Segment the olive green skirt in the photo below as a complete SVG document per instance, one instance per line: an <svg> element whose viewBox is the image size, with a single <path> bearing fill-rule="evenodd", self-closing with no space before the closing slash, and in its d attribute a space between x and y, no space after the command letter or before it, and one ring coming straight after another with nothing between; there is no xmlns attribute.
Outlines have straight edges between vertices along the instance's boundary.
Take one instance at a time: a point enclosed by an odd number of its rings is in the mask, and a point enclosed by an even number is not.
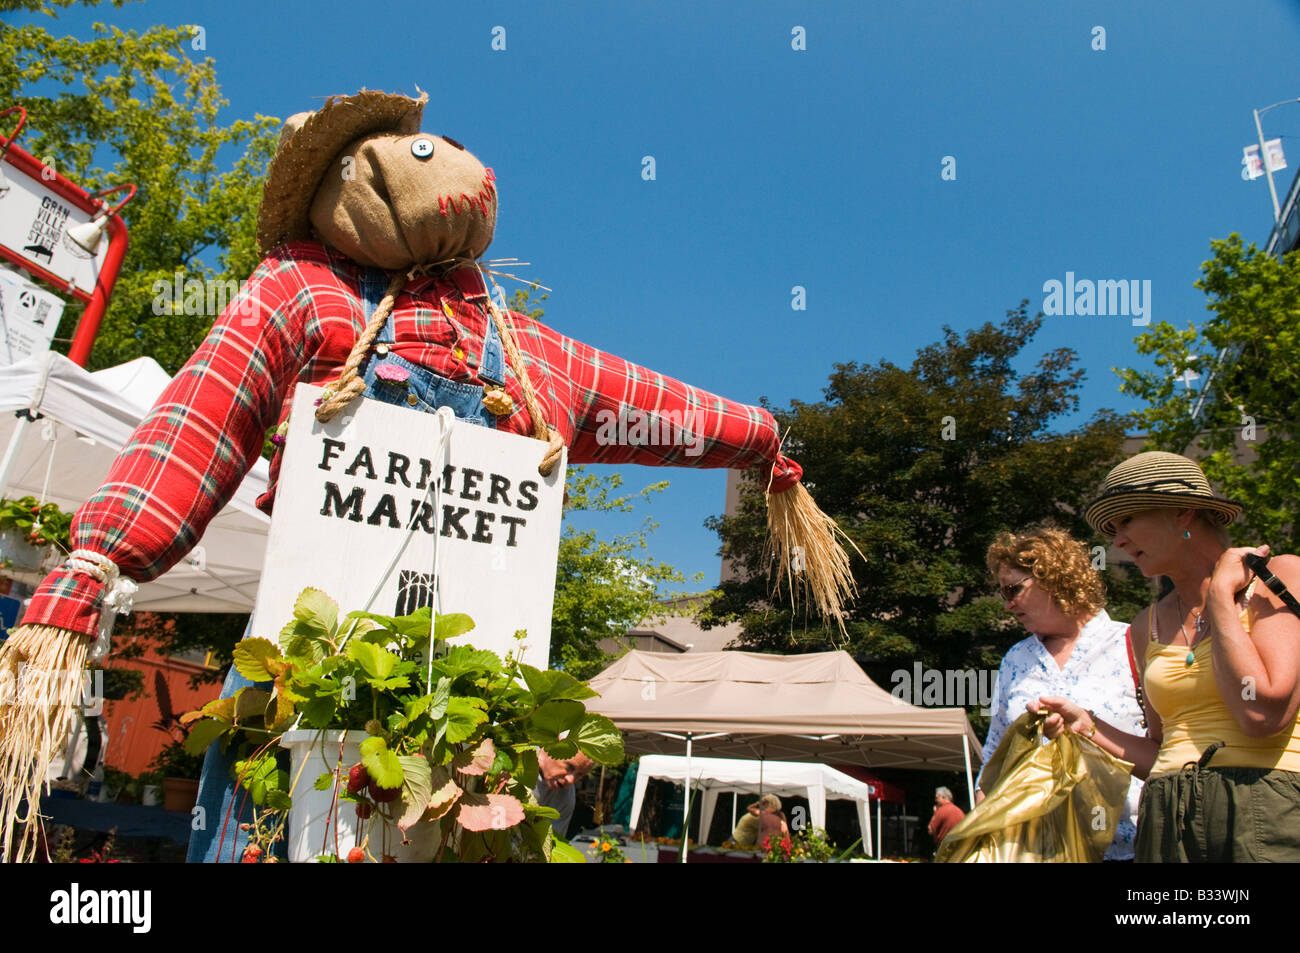
<svg viewBox="0 0 1300 953"><path fill-rule="evenodd" d="M1256 768L1203 767L1218 745L1207 751L1200 764L1188 762L1180 771L1150 779L1144 785L1140 803L1135 850L1137 862L1158 863L1300 862L1300 773Z"/></svg>

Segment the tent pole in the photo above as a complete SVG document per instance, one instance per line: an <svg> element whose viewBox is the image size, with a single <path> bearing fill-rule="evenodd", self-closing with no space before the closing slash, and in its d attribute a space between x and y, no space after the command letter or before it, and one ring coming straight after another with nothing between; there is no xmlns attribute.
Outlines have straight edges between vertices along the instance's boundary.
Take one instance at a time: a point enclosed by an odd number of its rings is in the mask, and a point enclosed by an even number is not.
<svg viewBox="0 0 1300 953"><path fill-rule="evenodd" d="M687 863L689 832L689 819L691 796L690 782L691 778L690 765L692 751L693 733L688 731L686 735L686 759L684 787L683 827L682 834L680 860L683 864Z"/></svg>
<svg viewBox="0 0 1300 953"><path fill-rule="evenodd" d="M974 808L975 804L975 799L974 786L969 746L969 742L964 733L962 737L963 743L963 753L968 784L968 810Z"/></svg>
<svg viewBox="0 0 1300 953"><path fill-rule="evenodd" d="M33 421L27 416L22 416L18 418L16 426L0 463L0 496L4 495L8 488L12 472L16 464L26 437L27 431Z"/></svg>
<svg viewBox="0 0 1300 953"><path fill-rule="evenodd" d="M877 835L875 845L875 856L878 861L881 857L881 844L883 837L882 814L882 808L883 798L877 798Z"/></svg>

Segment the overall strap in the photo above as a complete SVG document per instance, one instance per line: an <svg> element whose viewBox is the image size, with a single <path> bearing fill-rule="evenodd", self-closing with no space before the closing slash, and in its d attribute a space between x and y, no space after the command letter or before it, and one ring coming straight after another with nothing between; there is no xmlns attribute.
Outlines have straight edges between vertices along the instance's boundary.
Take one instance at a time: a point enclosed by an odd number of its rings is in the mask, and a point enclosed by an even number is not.
<svg viewBox="0 0 1300 953"><path fill-rule="evenodd" d="M362 275L360 285L361 299L365 322L368 323L384 297L389 279L383 270L376 268L367 268ZM376 343L393 343L395 339L395 325L391 311L384 326L377 336Z"/></svg>

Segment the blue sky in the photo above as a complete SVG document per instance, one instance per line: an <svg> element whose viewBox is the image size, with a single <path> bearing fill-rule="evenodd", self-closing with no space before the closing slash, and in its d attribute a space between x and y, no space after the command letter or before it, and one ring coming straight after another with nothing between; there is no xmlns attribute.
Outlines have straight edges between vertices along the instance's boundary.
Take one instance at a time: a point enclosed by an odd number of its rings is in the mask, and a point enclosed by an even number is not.
<svg viewBox="0 0 1300 953"><path fill-rule="evenodd" d="M591 344L739 401L817 401L836 361L909 363L917 349L937 340L945 323L962 330L1000 317L1025 297L1039 310L1045 281L1066 277L1151 281L1151 318L1184 325L1204 314L1204 296L1192 287L1212 240L1235 231L1262 245L1272 222L1266 184L1241 179L1241 148L1255 140L1251 109L1300 95L1300 5L1282 0L1079 3L1008 2L798 3L340 3L171 0L63 12L56 27L83 36L95 20L140 30L156 22L201 24L228 103L222 119L288 115L360 87L431 94L423 128L456 137L496 171L501 200L497 236L487 256L530 260L528 274L555 290L545 305L547 323ZM623 471L630 486L668 478L672 486L643 512L660 522L651 553L712 584L718 577L717 539L701 523L723 507L724 472L632 468ZM1079 422L1100 408L1131 409L1110 368L1138 363L1128 316L1048 317L1028 356L1073 346L1087 371ZM1299 103L1266 114L1266 138L1282 136L1293 165L1300 162ZM806 288L807 311L791 310L791 288ZM655 156L655 181L642 180L642 156ZM945 155L956 159L956 180L940 178ZM493 27L505 28L506 50L492 50ZM795 26L805 28L806 50L791 49ZM1091 49L1097 26L1105 28L1105 51ZM605 532L628 523L602 519Z"/></svg>

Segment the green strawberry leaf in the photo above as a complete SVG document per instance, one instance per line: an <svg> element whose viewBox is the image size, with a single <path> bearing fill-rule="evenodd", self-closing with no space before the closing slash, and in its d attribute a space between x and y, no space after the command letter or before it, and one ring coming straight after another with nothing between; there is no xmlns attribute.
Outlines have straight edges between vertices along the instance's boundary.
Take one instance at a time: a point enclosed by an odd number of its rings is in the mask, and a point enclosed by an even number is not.
<svg viewBox="0 0 1300 953"><path fill-rule="evenodd" d="M334 785L335 781L335 775L331 772L323 772L316 780L314 786L314 790L322 791L331 789Z"/></svg>
<svg viewBox="0 0 1300 953"><path fill-rule="evenodd" d="M529 740L547 747L558 741L560 735L577 727L585 715L585 707L581 702L565 699L556 699L545 703L536 710L527 721L527 733Z"/></svg>
<svg viewBox="0 0 1300 953"><path fill-rule="evenodd" d="M433 630L435 640L441 641L462 635L472 630L476 625L468 615L457 613L452 614L441 614L436 617Z"/></svg>
<svg viewBox="0 0 1300 953"><path fill-rule="evenodd" d="M624 745L621 733L615 724L603 715L588 713L583 719L569 740L576 742L578 748L595 762L605 765L620 765L624 758Z"/></svg>
<svg viewBox="0 0 1300 953"><path fill-rule="evenodd" d="M346 653L349 658L358 663L369 678L375 680L386 679L391 675L399 660L396 655L371 643L360 641L350 641L346 648Z"/></svg>
<svg viewBox="0 0 1300 953"><path fill-rule="evenodd" d="M383 737L371 736L361 744L362 762L374 783L381 788L392 789L401 787L404 779L402 764L396 754L388 749Z"/></svg>
<svg viewBox="0 0 1300 953"><path fill-rule="evenodd" d="M431 765L423 755L408 755L398 757L403 774L402 791L402 813L397 822L399 828L405 831L416 823L428 808L433 788Z"/></svg>
<svg viewBox="0 0 1300 953"><path fill-rule="evenodd" d="M587 863L586 859L582 852L563 841L556 838L551 848L550 857L550 863Z"/></svg>
<svg viewBox="0 0 1300 953"><path fill-rule="evenodd" d="M539 705L553 699L570 699L579 700L595 697L597 693L568 673L557 671L542 671L522 663L520 667L530 691Z"/></svg>
<svg viewBox="0 0 1300 953"><path fill-rule="evenodd" d="M232 727L231 723L223 720L215 719L204 719L194 724L184 742L184 750L191 755L198 756L204 755L211 743Z"/></svg>
<svg viewBox="0 0 1300 953"><path fill-rule="evenodd" d="M453 696L449 698L446 716L446 739L448 743L457 744L466 740L477 730L478 726L487 721L486 701L475 697Z"/></svg>
<svg viewBox="0 0 1300 953"><path fill-rule="evenodd" d="M266 638L246 638L239 642L233 650L234 665L239 674L255 682L271 680L284 669L280 649ZM267 665L273 661L278 663L274 671Z"/></svg>
<svg viewBox="0 0 1300 953"><path fill-rule="evenodd" d="M483 739L472 748L457 754L452 760L452 767L457 771L467 776L480 776L486 774L492 767L496 759L497 752L491 737Z"/></svg>
<svg viewBox="0 0 1300 953"><path fill-rule="evenodd" d="M302 723L307 727L320 729L329 727L334 717L337 707L337 700L335 696L326 694L315 697L301 706Z"/></svg>

